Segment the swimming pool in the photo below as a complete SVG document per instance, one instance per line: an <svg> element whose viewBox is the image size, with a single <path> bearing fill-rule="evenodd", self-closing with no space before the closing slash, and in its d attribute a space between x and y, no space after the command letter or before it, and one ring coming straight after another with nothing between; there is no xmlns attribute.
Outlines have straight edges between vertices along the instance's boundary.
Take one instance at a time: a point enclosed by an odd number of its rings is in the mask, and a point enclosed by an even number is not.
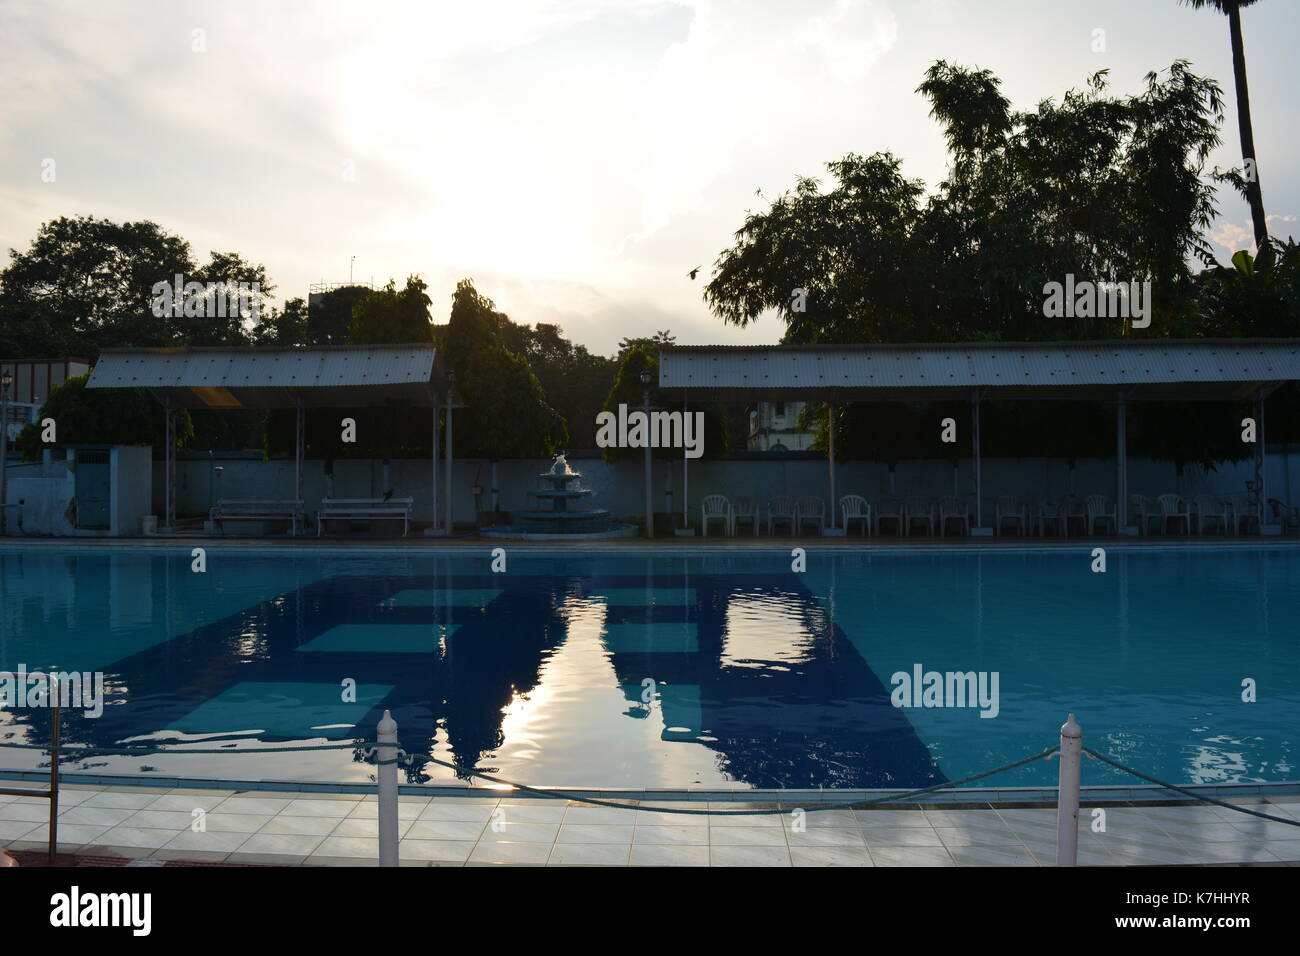
<svg viewBox="0 0 1300 956"><path fill-rule="evenodd" d="M73 744L228 747L239 755L97 755L64 764L68 771L341 782L369 780L374 768L352 749L302 754L246 754L260 746L371 738L382 709L392 709L404 749L539 785L581 787L915 787L961 778L1051 746L1067 710L1078 714L1087 744L1156 777L1185 784L1296 781L1295 732L1300 704L1300 550L1289 548L1110 549L1106 573L1092 573L1089 549L915 553L812 550L803 573L792 571L790 552L662 554L511 551L506 573L493 573L489 544L481 551L439 555L208 550L206 572L194 573L188 551L11 549L0 551L0 669L103 671L107 700L102 717L66 716L64 739ZM972 674L998 693L991 706L904 706L900 679L919 674ZM0 741L42 743L48 739L48 710L0 710ZM997 787L1052 784L1056 765L1040 761L989 781ZM1136 782L1085 760L1084 784ZM36 752L0 749L0 768L37 767ZM408 782L449 782L451 772L429 765L408 768ZM1243 681L1255 682L1257 701L1243 702ZM929 702L959 703L938 691Z"/></svg>

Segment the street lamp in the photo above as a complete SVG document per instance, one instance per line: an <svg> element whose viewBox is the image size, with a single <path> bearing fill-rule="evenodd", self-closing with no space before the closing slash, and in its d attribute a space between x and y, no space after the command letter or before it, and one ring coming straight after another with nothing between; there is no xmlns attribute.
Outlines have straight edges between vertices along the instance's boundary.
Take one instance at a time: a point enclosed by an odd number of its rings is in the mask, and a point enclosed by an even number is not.
<svg viewBox="0 0 1300 956"><path fill-rule="evenodd" d="M649 430L650 426L650 390L651 374L648 368L640 372L640 380L643 387L643 410L645 414L646 427L645 438L645 486L646 508L646 537L651 540L654 535L653 504L652 499L652 469L651 446Z"/></svg>
<svg viewBox="0 0 1300 956"><path fill-rule="evenodd" d="M452 476L454 447L453 442L453 417L455 372L449 369L446 378L447 385L446 418L446 450L444 494L445 502L445 535L452 536L454 528L453 521Z"/></svg>
<svg viewBox="0 0 1300 956"><path fill-rule="evenodd" d="M6 367L0 375L0 535L7 533L6 522L7 509L4 507L7 502L6 492L7 460L9 408L9 395L14 379L12 371Z"/></svg>

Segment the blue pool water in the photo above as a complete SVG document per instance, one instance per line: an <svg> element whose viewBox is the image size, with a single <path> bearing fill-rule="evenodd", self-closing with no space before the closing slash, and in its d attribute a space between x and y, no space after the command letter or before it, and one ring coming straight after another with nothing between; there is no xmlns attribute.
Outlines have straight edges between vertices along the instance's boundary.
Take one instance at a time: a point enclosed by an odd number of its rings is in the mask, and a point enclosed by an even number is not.
<svg viewBox="0 0 1300 956"><path fill-rule="evenodd" d="M1111 549L1107 573L1091 573L1089 549L1054 552L912 553L810 553L805 573L793 573L788 553L657 555L513 552L506 573L492 573L487 546L482 552L442 555L208 551L206 573L192 573L188 552L0 550L0 669L103 671L109 700L99 720L74 713L65 720L65 740L102 747L142 744L230 748L230 755L96 755L65 764L68 770L260 779L367 781L374 768L354 749L302 754L250 754L260 746L369 739L383 708L393 710L404 749L540 785L637 788L728 785L759 787L916 787L963 777L1051 746L1067 711L1078 713L1088 744L1152 775L1180 783L1294 781L1300 698L1300 550L1284 548L1146 551ZM891 676L921 671L998 673L997 715L988 719L974 707L894 707ZM0 709L0 741L38 743L48 739L49 711ZM1056 765L1040 761L987 782L1005 787L1050 784ZM0 768L39 767L37 752L0 749ZM1085 762L1084 784L1135 783L1093 762ZM447 782L451 772L427 765L406 768L410 782ZM1242 682L1257 685L1257 702L1242 702Z"/></svg>

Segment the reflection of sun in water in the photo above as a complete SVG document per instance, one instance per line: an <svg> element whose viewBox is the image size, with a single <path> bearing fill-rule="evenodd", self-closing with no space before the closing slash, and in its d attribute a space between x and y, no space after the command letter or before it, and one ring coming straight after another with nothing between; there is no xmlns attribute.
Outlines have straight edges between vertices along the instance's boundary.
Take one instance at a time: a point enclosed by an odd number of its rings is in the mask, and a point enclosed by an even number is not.
<svg viewBox="0 0 1300 956"><path fill-rule="evenodd" d="M720 666L789 671L790 665L807 658L806 644L809 638L799 602L792 595L767 592L746 592L736 591L728 597L723 649L720 658Z"/></svg>

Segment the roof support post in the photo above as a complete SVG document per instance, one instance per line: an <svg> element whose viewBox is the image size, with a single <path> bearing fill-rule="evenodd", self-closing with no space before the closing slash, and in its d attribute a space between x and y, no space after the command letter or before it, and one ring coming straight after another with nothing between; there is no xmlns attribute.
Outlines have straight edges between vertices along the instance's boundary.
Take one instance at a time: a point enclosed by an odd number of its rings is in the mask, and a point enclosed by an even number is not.
<svg viewBox="0 0 1300 956"><path fill-rule="evenodd" d="M683 486L682 505L683 511L682 528L685 530L690 528L689 514L688 455L689 450L683 441ZM688 406L687 393L683 389L683 429L688 419ZM703 442L703 435L699 437Z"/></svg>
<svg viewBox="0 0 1300 956"><path fill-rule="evenodd" d="M837 509L835 455L835 419L836 403L832 397L828 404L828 454L831 520L830 526L833 531L838 527L836 520Z"/></svg>
<svg viewBox="0 0 1300 956"><path fill-rule="evenodd" d="M305 409L300 399L295 406L295 500L300 502L304 501L304 481L303 468L305 453Z"/></svg>
<svg viewBox="0 0 1300 956"><path fill-rule="evenodd" d="M971 394L973 466L973 472L975 504L975 521L973 528L983 528L982 513L981 437L980 428L980 407L981 395L980 390L974 389Z"/></svg>
<svg viewBox="0 0 1300 956"><path fill-rule="evenodd" d="M439 467L439 419L440 405L436 396L431 394L431 413L432 417L431 436L431 521L430 532L436 535L439 531L438 471Z"/></svg>
<svg viewBox="0 0 1300 956"><path fill-rule="evenodd" d="M453 533L452 471L454 454L453 445L453 402L454 372L449 371L447 377L446 434L446 452L444 497L445 501L445 534L449 535Z"/></svg>
<svg viewBox="0 0 1300 956"><path fill-rule="evenodd" d="M174 532L176 516L175 497L176 473L176 428L175 419L176 409L168 402L165 406L164 490L164 520L165 530L169 533Z"/></svg>
<svg viewBox="0 0 1300 956"><path fill-rule="evenodd" d="M1126 442L1127 432L1127 393L1123 390L1119 390L1117 400L1116 425L1117 487L1116 513L1117 517L1117 534L1124 535L1128 526L1129 503L1128 499Z"/></svg>
<svg viewBox="0 0 1300 956"><path fill-rule="evenodd" d="M1264 391L1262 387L1256 392L1254 406L1256 425L1255 462L1255 477L1254 481L1255 501L1259 528L1262 535L1265 521L1266 505L1265 471Z"/></svg>

